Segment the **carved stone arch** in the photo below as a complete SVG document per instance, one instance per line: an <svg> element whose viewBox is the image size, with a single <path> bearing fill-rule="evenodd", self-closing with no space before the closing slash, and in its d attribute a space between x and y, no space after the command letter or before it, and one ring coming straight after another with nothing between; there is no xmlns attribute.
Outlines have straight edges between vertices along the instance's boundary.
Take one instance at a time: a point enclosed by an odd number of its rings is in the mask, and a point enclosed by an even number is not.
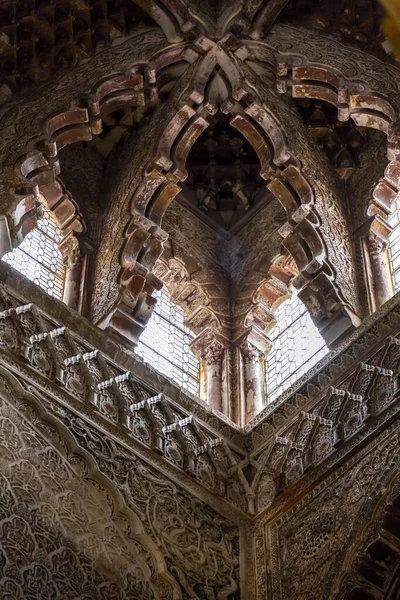
<svg viewBox="0 0 400 600"><path fill-rule="evenodd" d="M375 599L384 597L390 600L395 600L398 589L400 570L400 542L398 525L400 517L400 474L397 469L390 477L380 496L363 519L363 524L359 530L354 542L347 553L342 566L339 577L334 588L332 597L338 600Z"/></svg>
<svg viewBox="0 0 400 600"><path fill-rule="evenodd" d="M12 190L16 199L37 196L40 187L46 184L53 183L59 171L58 151L68 145L81 141L88 141L95 135L101 132L102 125L101 118L109 112L125 105L133 106L139 106L145 103L142 76L132 72L125 75L116 75L96 84L86 98L75 100L66 111L47 116L43 122L41 135L31 140L28 144L26 153L18 158L14 166L16 182Z"/></svg>
<svg viewBox="0 0 400 600"><path fill-rule="evenodd" d="M81 495L80 503L84 498L86 486L101 497L103 495L108 514L101 515L101 503L97 505L97 515L100 537L107 531L107 518L110 522L109 528L113 530L113 543L119 535L121 544L125 544L126 550L121 546L121 557L130 552L129 560L124 558L126 566L131 571L134 564L143 574L143 585L142 594L152 593L142 597L163 598L162 590L168 589L171 598L181 599L181 589L172 575L167 571L165 562L156 543L145 532L140 519L126 503L121 493L113 482L100 471L93 457L80 447L73 435L62 422L49 413L37 396L25 390L10 372L0 367L0 401L5 400L9 408L2 407L2 416L10 419L15 424L19 421L25 423L25 428L31 432L26 439L37 436L48 444L49 449L60 457L62 469L66 468L70 471L71 486L67 488L68 494L63 502L69 503L68 497L77 493ZM85 540L82 528L79 536L74 538L74 529L67 526L67 534L81 552L85 551ZM106 581L110 574L107 570L108 559L96 555L95 565L98 565L100 575L103 567ZM40 440L35 445L36 462L35 467L40 463ZM66 478L59 478L55 489L61 488ZM49 489L43 493L44 502L53 492ZM27 451L24 456L25 460L30 460L33 451ZM79 512L76 502L71 510L73 515ZM115 561L116 555L111 546L107 548ZM97 552L96 544L91 548ZM53 499L52 507L57 506ZM83 523L90 526L89 520ZM15 410L15 418L11 417ZM93 504L93 496L89 503Z"/></svg>
<svg viewBox="0 0 400 600"><path fill-rule="evenodd" d="M16 233L23 224L25 233L35 225L37 204L36 200L41 193L60 227L63 238L60 247L67 268L64 301L72 308L85 311L85 306L88 293L87 278L90 256L94 251L86 245L82 246L81 240L85 227L77 205L58 176L60 172L58 153L62 148L80 141L87 141L102 131L102 121L110 112L126 107L137 107L144 106L146 102L142 76L135 69L123 75L116 75L98 82L87 96L73 102L67 111L48 116L43 124L41 136L29 142L27 153L16 161L15 168L17 180L13 192L15 200L23 198L19 203L20 209L17 213L22 220L14 225ZM23 218L22 212L30 210L29 219Z"/></svg>
<svg viewBox="0 0 400 600"><path fill-rule="evenodd" d="M236 60L230 59L222 44L218 45L202 41L203 46L212 48L200 61L190 87L188 103L180 102L181 108L170 118L155 155L154 168L150 167L144 180L138 186L132 200L131 211L150 221L145 229L150 233L151 222L158 228L166 208L179 191L178 181L186 179L185 163L187 155L195 140L208 126L207 115L219 109L209 101L195 110L190 106L191 102L202 103L205 96L205 86L217 63L224 69L231 86L234 104L224 109L234 115L230 123L246 136L256 149L265 167L261 173L265 179L271 178L270 188L283 204L290 217L289 224L282 232L286 243L301 270L308 269L307 277L313 276L320 271L319 277L324 279L326 285L335 278L335 272L325 260L327 253L319 231L320 219L312 208L313 194L311 186L298 168L298 161L288 152L285 139L274 116L268 114L260 104L252 100L253 93L251 88L245 89L243 76L236 64ZM139 218L133 216L126 230L128 238L122 251L122 261L130 271L129 264L133 265L140 250L137 227L133 223ZM245 96L251 98L245 102L245 111L235 108L235 103ZM121 274L121 281L131 281L131 277ZM274 177L273 163L280 168ZM313 316L318 321L315 302ZM326 276L321 271L325 263ZM298 282L304 288L304 278ZM272 158L268 147L274 149Z"/></svg>
<svg viewBox="0 0 400 600"><path fill-rule="evenodd" d="M310 64L307 58L292 57L278 58L278 90L283 93L290 89L293 98L307 98L328 102L337 108L339 121L345 121L351 118L357 125L380 130L387 135L388 143L387 149L389 164L382 179L377 185L373 193L373 198L384 205L392 198L394 186L397 192L400 187L400 168L397 160L400 150L399 120L400 116L400 104L397 98L390 95L379 89L374 89L371 85L367 76L362 81L362 75L355 81L346 79L337 68L329 65L329 61ZM400 70L396 79L400 80Z"/></svg>
<svg viewBox="0 0 400 600"><path fill-rule="evenodd" d="M245 137L257 152L261 165L261 174L270 190L278 199L286 211L287 221L280 231L284 245L294 258L299 272L294 283L317 325L328 343L332 344L360 322L353 309L358 307L357 295L351 282L352 256L344 234L347 230L340 194L334 181L329 181L323 173L324 164L316 149L312 151L305 131L301 130L292 141L290 134L299 124L279 95L266 87L261 80L242 60L242 44L231 35L216 43L202 36L191 48L192 54L197 54L176 85L173 93L164 105L157 110L147 127L126 143L121 157L115 156L115 178L109 193L120 202L110 201L111 209L106 219L102 246L98 263L92 311L94 321L102 327L112 326L130 341L136 341L151 314L155 302L150 292L163 286L154 269L168 236L162 228L162 220L169 205L181 189L180 184L187 176L185 165L189 152L196 140L208 128L210 116L220 111L231 116L230 124ZM220 355L221 339L217 339L212 355L213 362ZM254 365L253 349L245 354L245 363ZM229 346L237 344L231 333L227 338ZM210 340L210 328L205 328L205 339Z"/></svg>
<svg viewBox="0 0 400 600"><path fill-rule="evenodd" d="M357 256L364 255L370 272L361 277L359 284L369 298L369 310L373 311L390 298L391 290L382 254L387 245L391 230L387 220L393 203L400 191L400 164L398 159L400 151L399 123L400 109L397 90L400 79L400 72L397 66L385 64L364 52L348 48L344 52L341 44L332 39L328 50L321 43L321 36L313 32L298 30L285 26L279 26L261 43L256 44L249 42L248 47L251 55L269 57L272 50L276 60L277 88L282 93L289 92L293 98L304 98L327 102L337 108L339 121L345 122L350 119L358 126L380 130L387 136L387 151L388 163L366 198L367 205L362 224L358 223L357 235L360 239L355 248ZM280 42L288 34L295 36L296 52L281 52ZM372 273L372 284L361 281L370 278ZM363 259L356 258L361 265Z"/></svg>

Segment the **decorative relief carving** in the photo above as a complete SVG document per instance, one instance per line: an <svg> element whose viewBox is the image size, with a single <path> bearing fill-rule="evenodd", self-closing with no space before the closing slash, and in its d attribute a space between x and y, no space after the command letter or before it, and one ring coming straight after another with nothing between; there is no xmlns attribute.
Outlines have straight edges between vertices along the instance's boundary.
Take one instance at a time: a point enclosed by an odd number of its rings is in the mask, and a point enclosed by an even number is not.
<svg viewBox="0 0 400 600"><path fill-rule="evenodd" d="M390 473L399 466L397 449L399 430L386 437L382 437L362 458L355 457L351 466L346 466L297 505L295 510L287 513L280 522L269 526L271 530L271 539L275 540L277 535L278 548L272 550L272 556L278 557L275 551L279 551L279 562L272 563L272 597L288 600L292 598L326 598L330 597L348 546L357 536L362 513L381 492L384 487ZM257 566L261 571L265 567L260 556ZM316 586L316 576L319 583Z"/></svg>
<svg viewBox="0 0 400 600"><path fill-rule="evenodd" d="M141 515L146 533L157 542L172 573L182 588L182 593L190 594L199 599L211 594L220 594L233 599L238 597L238 546L237 529L199 501L189 497L153 469L140 462L113 442L105 438L67 411L63 411L58 415L75 435L81 447L92 453L103 472L120 487L129 506Z"/></svg>
<svg viewBox="0 0 400 600"><path fill-rule="evenodd" d="M379 493L394 466L398 436L394 428L363 455L354 454L397 418L400 353L398 300L385 308L350 344L331 356L279 404L260 415L244 433L181 394L177 401L160 392L159 379L148 385L118 362L120 349L109 356L101 332L102 350L41 310L10 295L0 314L0 357L69 429L63 432L1 378L2 393L16 404L16 410L0 400L1 453L0 468L5 483L0 515L2 540L0 596L31 600L44 590L49 597L187 598L214 600L239 599L239 528L197 498L230 511L236 520L263 511L249 546L254 543L257 597L314 599L331 594L346 547L352 540L352 524L365 516L371 497ZM189 316L188 322L198 336L196 344L215 384L215 409L223 409L223 362L233 363L233 346L244 362L246 397L256 396L257 366L272 321L267 300L285 295L285 281L261 291L267 268L245 281L239 296L237 323L212 286L190 275L185 262L160 259L167 236L161 228L163 214L186 176L185 163L190 147L220 109L258 150L262 177L287 214L280 232L300 295L329 341L335 341L338 321L348 329L358 325L359 300L343 188L287 101L274 91L329 102L337 108L340 121L351 119L360 127L374 127L387 134L390 163L373 191L372 209L380 206L385 215L400 186L398 119L399 69L306 30L279 25L263 38L285 2L252 3L242 7L190 9L166 0L150 6L170 40L155 30L133 35L129 43L121 43L32 95L31 103L12 104L2 117L3 158L0 190L5 212L22 197L33 200L39 189L55 197L54 208L67 210L66 227L79 232L76 208L58 179L58 149L98 133L109 110L127 106L151 110L161 90L166 100L150 121L115 153L106 170L109 206L97 268L91 316L105 327L112 325L135 341L149 319L154 302L151 293L165 282ZM62 247L72 269L81 260L76 237L68 237ZM369 235L371 257L380 260L381 240ZM193 27L211 34L191 41ZM91 479L95 462L103 477ZM230 384L240 387L234 368ZM345 466L328 479L339 461ZM42 101L46 92L52 116ZM358 576L349 578L352 587L359 584Z"/></svg>
<svg viewBox="0 0 400 600"><path fill-rule="evenodd" d="M372 510L368 507L364 510L363 519L358 531L357 540L347 554L343 567L344 574L339 575L335 591L341 590L336 595L337 599L351 598L356 593L362 593L372 589L377 594L394 598L398 590L398 569L399 563L398 542L399 538L396 528L399 512L400 484L398 471L390 479Z"/></svg>
<svg viewBox="0 0 400 600"><path fill-rule="evenodd" d="M204 475L205 464L216 465L224 456L231 471L231 477L238 489L243 487L239 463L242 457L231 453L226 443L215 449L207 443L221 441L217 431L210 432L193 416L189 416L189 412L175 406L162 394L157 395L134 377L132 373L115 368L108 359L95 349L88 347L82 349L74 334L64 328L55 328L33 305L23 305L7 311L8 319L13 318L18 328L15 349L26 347L26 357L34 370L61 388L61 394L69 393L81 403L96 409L109 423L115 424L147 446L159 453L182 470L196 476L198 455L202 453L202 483L209 483L210 489L224 496L226 487L224 470L217 466L212 467L209 477ZM16 358L24 355L24 350L16 354ZM242 496L239 505L244 508Z"/></svg>
<svg viewBox="0 0 400 600"><path fill-rule="evenodd" d="M274 415L279 437L263 439L270 445L252 453L248 434L242 442L247 451L241 451L211 428L211 420L203 422L163 394L157 395L133 374L120 367L114 358L95 350L74 331L62 326L36 306L20 304L17 297L3 286L3 306L15 306L2 312L0 320L9 321L18 343L1 351L0 359L66 426L70 434L61 435L64 427L43 416L39 404L14 389L12 380L2 379L3 393L25 416L24 427L47 437L71 466L79 483L74 485L82 502L82 477L91 481L92 465L80 452L88 452L102 473L124 497L125 504L140 518L146 538L155 542L169 572L157 572L154 546L144 543L127 520L124 512L118 514L118 535L131 548L139 567L132 572L133 559L129 558L130 574L112 582L117 593L151 599L191 594L195 598L239 598L239 539L237 526L203 503L223 503L235 520L245 519L245 513L262 512L256 527L263 527L271 542L272 598L316 597L314 572L323 573L327 587L335 582L351 523L356 522L367 498L384 485L377 475L391 469L398 443L396 430L385 430L378 440L374 434L395 419L398 409L397 382L400 360L400 341L387 333L398 331L398 301L393 301L347 348L330 360L331 376L320 373L305 391L307 398L298 392L295 397L302 409L289 411L289 420L282 418L277 408ZM30 545L36 548L36 531L16 519L14 529L4 530L7 558L26 563ZM0 405L0 426L7 441L0 462L0 470L9 477L9 444L15 453L26 447L26 442L20 442L8 424L10 408L2 421ZM0 585L27 600L27 581L8 570ZM30 581L40 581L52 591L60 586L55 563L46 572L30 573ZM88 555L104 578L104 590L113 568L97 556L101 546L96 542L96 553ZM265 573L266 556L256 533L259 552L256 558L258 592L262 595L260 568ZM53 465L52 493L66 484L66 472ZM44 347L51 360L51 370L36 360L32 346ZM90 518L96 523L105 523L114 513L107 499L107 516L98 507ZM355 455L362 440L373 440L374 450ZM333 472L331 483L315 490L315 481L326 477L326 472ZM80 574L81 554L74 549L76 557L67 556ZM70 512L79 517L81 509L70 508L62 495L72 532ZM29 541L21 548L9 541L23 534ZM38 490L29 496L32 503L49 495ZM33 452L27 449L16 462L32 458ZM335 459L343 463L342 472L334 472ZM74 591L67 579L63 584L73 598ZM148 449L146 463L140 456L142 447ZM33 474L28 481L37 481L42 481L42 475ZM85 585L86 575L79 575L79 585ZM334 372L340 387L332 387ZM54 545L48 554L57 553L60 546ZM156 470L150 463L161 457ZM88 516L81 516L82 523L91 522ZM34 568L41 564L34 553ZM130 437L137 443L130 450ZM189 490L184 493L176 481ZM96 490L105 484L98 480ZM71 432L76 440L71 447ZM277 514L281 520L275 528Z"/></svg>
<svg viewBox="0 0 400 600"><path fill-rule="evenodd" d="M139 518L131 512L129 516L116 503L116 489L95 471L76 446L71 445L71 437L64 428L59 430L54 420L50 423L42 421L42 415L13 388L2 373L0 379L0 425L2 432L1 476L4 489L0 510L1 519L2 559L0 567L0 595L22 600L41 597L45 598L78 597L102 598L117 594L118 598L159 598L157 585L162 584L167 594L176 594L178 587L172 576L164 572L155 546L149 537L142 533ZM22 416L21 412L35 423L35 428Z"/></svg>

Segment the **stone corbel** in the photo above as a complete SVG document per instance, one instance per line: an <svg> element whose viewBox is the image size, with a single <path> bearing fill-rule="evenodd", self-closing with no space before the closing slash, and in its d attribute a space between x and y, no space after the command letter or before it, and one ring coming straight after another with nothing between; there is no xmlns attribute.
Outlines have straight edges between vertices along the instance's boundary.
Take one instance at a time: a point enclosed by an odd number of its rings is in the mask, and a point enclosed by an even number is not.
<svg viewBox="0 0 400 600"><path fill-rule="evenodd" d="M130 348L138 344L139 339L145 328L152 314L157 301L151 294L154 289L161 289L163 283L151 274L146 274L142 269L139 274L136 269L132 270L129 288L123 288L119 302L97 325L102 329L109 328L121 336ZM132 293L135 298L134 306L132 306Z"/></svg>
<svg viewBox="0 0 400 600"><path fill-rule="evenodd" d="M302 214L298 211L298 219L289 221L280 230L284 245L294 259L299 273L293 280L294 287L299 290L299 297L307 307L314 322L328 346L333 348L346 335L352 332L361 322L359 318L345 301L334 281L334 272L328 261L323 243L318 231L317 218L314 211L302 206Z"/></svg>
<svg viewBox="0 0 400 600"><path fill-rule="evenodd" d="M361 322L350 306L344 302L339 290L335 286L330 275L326 270L326 265L321 265L319 270L313 277L309 277L307 273L302 273L293 280L293 285L300 290L298 294L299 297L308 309L313 320L328 347L333 348L346 336L360 326Z"/></svg>
<svg viewBox="0 0 400 600"><path fill-rule="evenodd" d="M121 270L119 276L120 290L118 300L108 314L96 323L101 329L110 328L125 339L129 346L136 345L150 318L156 304L156 300L152 295L154 291L162 288L162 281L152 272L155 264L163 250L163 245L167 238L167 234L151 220L139 214L134 214L125 232L125 240L121 252L120 260Z"/></svg>

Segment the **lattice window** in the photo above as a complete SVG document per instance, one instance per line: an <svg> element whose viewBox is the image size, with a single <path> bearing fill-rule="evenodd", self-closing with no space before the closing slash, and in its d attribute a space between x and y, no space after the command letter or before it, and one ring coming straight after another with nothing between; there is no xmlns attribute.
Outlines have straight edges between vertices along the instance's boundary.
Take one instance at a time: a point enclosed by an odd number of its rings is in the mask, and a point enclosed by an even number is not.
<svg viewBox="0 0 400 600"><path fill-rule="evenodd" d="M189 345L194 337L184 324L184 313L182 309L171 302L168 294L164 289L154 294L157 299L157 304L137 347L136 352L153 367L173 380L187 390L195 395L199 395L199 364L190 349Z"/></svg>
<svg viewBox="0 0 400 600"><path fill-rule="evenodd" d="M275 312L277 324L271 331L269 335L272 342L272 348L266 359L266 387L268 402L272 402L323 357L328 351L324 341L313 322L305 306L298 297L296 292L293 292L292 297L281 304Z"/></svg>
<svg viewBox="0 0 400 600"><path fill-rule="evenodd" d="M400 291L400 193L396 199L389 220L390 225L393 227L393 231L390 237L388 251L390 265L394 290L396 292Z"/></svg>
<svg viewBox="0 0 400 600"><path fill-rule="evenodd" d="M52 214L44 205L43 208L43 216L38 220L37 227L29 233L26 236L20 245L12 251L4 255L2 259L12 267L18 271L23 275L38 285L51 296L62 299L63 293L65 274L65 269L61 253L59 249L58 245L62 238L60 230L56 223Z"/></svg>

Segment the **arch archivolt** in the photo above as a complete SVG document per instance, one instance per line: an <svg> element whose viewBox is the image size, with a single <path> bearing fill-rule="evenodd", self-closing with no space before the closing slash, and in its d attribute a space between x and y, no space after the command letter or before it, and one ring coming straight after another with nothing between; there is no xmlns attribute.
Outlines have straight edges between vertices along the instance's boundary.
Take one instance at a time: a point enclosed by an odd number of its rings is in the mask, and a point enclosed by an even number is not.
<svg viewBox="0 0 400 600"><path fill-rule="evenodd" d="M340 576L333 591L337 600L355 600L359 598L367 598L371 600L384 597L395 598L395 593L398 589L400 558L400 541L398 529L398 523L400 511L400 473L397 469L391 476L380 496L369 509L368 513L364 515L362 528L358 532L355 543L353 543L346 554Z"/></svg>
<svg viewBox="0 0 400 600"><path fill-rule="evenodd" d="M162 240L159 231L165 211L180 189L179 183L187 178L185 163L193 143L208 128L210 115L214 115L218 110L231 115L231 125L240 131L257 151L261 165L261 174L269 188L279 200L287 213L288 221L281 229L283 244L295 260L300 276L295 282L312 312L313 318L323 330L329 329L330 322L343 312L349 328L359 323L356 315L357 299L349 281L341 287L336 281L337 273L352 270L351 249L343 242L347 227L338 194L330 192L330 208L335 210L336 230L330 247L339 247L341 251L336 253L334 267L330 259L323 231L328 229L326 222L319 213L321 207L316 205L316 195L321 205L324 194L323 184L312 185L307 175L307 160L292 149L307 151L305 138L296 144L289 144L286 129L292 125L283 123L286 111L278 97L264 89L254 72L241 64L242 46L233 36L228 36L218 44L202 37L194 47L199 53L199 58L185 74L185 92L178 89L169 108L165 128L159 127L161 138L157 146L154 159L145 167L145 174L131 177L129 184L135 189L130 204L131 219L125 229L124 240L120 258L121 271L119 277L123 290L123 304L134 309L148 281L157 256L157 249L161 254ZM322 285L324 289L324 300L315 290ZM142 279L142 289L138 292L138 277Z"/></svg>
<svg viewBox="0 0 400 600"><path fill-rule="evenodd" d="M2 196L11 200L3 206L7 215L13 213L13 217L5 217L8 237L8 246L2 248L3 253L18 245L29 232L35 227L40 209L39 196L45 199L46 204L53 213L63 237L60 247L67 269L67 288L64 295L64 301L73 308L81 310L83 301L79 282L84 280L83 270L88 268L88 248L82 245L82 234L86 229L78 206L60 178L59 151L66 146L82 141L90 141L92 137L101 133L103 128L102 121L112 112L129 107L131 110L149 108L157 99L157 89L155 79L159 70L177 61L176 52L167 51L162 60L155 56L154 61L133 67L126 74L116 74L98 81L89 92L82 92L80 96L71 103L68 109L45 117L40 134L32 138L26 138L25 152L16 158L16 145L13 152L8 153L3 165L3 182L7 181L8 192ZM21 138L17 144L22 149Z"/></svg>
<svg viewBox="0 0 400 600"><path fill-rule="evenodd" d="M398 91L400 83L400 70L395 66L386 64L373 57L359 51L332 42L327 51L326 40L317 34L285 26L278 26L261 42L250 42L247 46L250 60L271 60L271 52L276 58L277 89L281 93L290 95L294 98L305 98L329 103L337 108L339 121L345 122L352 119L357 126L380 130L386 135L388 163L380 178L374 184L366 201L364 221L356 224L357 234L364 239L373 279L373 297L370 301L374 307L378 307L390 298L390 289L381 256L382 251L386 248L391 229L387 221L392 205L400 190L400 107Z"/></svg>

